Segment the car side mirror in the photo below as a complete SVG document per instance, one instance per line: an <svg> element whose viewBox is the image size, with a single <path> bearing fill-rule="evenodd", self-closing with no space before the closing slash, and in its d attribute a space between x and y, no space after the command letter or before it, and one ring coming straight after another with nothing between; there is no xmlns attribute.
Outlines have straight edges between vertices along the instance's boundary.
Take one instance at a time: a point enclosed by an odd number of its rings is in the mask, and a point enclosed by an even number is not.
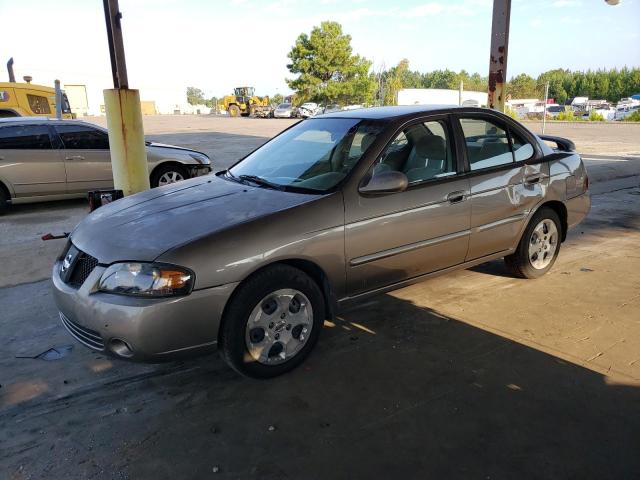
<svg viewBox="0 0 640 480"><path fill-rule="evenodd" d="M366 184L359 186L359 193L370 195L379 195L402 192L408 188L408 178L404 173L396 171L385 171L373 175Z"/></svg>

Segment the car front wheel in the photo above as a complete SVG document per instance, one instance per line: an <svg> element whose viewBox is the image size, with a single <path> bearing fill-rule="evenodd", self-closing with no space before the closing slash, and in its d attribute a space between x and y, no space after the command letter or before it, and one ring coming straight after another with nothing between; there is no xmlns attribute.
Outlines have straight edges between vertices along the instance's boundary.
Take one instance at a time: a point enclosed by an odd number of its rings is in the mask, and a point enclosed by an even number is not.
<svg viewBox="0 0 640 480"><path fill-rule="evenodd" d="M288 372L303 362L316 343L325 318L325 310L322 292L314 280L299 269L286 265L275 265L255 274L239 287L225 312L220 335L220 351L223 358L230 366L243 375L256 378L269 378Z"/></svg>
<svg viewBox="0 0 640 480"><path fill-rule="evenodd" d="M150 180L151 186L153 188L166 185L187 179L189 176L187 170L183 167L176 165L168 165L164 166L160 165L153 173Z"/></svg>
<svg viewBox="0 0 640 480"><path fill-rule="evenodd" d="M562 229L559 216L552 208L544 207L534 214L525 231L515 252L505 258L505 262L514 275L521 278L538 278L551 269L557 258L561 245Z"/></svg>

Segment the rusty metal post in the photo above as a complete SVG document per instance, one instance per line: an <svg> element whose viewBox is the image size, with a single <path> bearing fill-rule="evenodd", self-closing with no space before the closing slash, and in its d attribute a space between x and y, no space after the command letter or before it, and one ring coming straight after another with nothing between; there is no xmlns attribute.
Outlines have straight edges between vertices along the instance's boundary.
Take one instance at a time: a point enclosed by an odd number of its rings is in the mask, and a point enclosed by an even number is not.
<svg viewBox="0 0 640 480"><path fill-rule="evenodd" d="M507 79L507 59L509 35L511 0L494 0L493 5L492 32L490 52L489 82L488 95L488 104L490 108L503 112L505 105L505 86Z"/></svg>
<svg viewBox="0 0 640 480"><path fill-rule="evenodd" d="M60 80L56 79L54 82L55 96L56 113L56 117L59 121L62 117L62 106L63 100L61 87Z"/></svg>
<svg viewBox="0 0 640 480"><path fill-rule="evenodd" d="M119 10L118 0L103 0L114 86L114 89L104 90L105 106L108 126L111 160L115 188L123 191L124 195L130 195L150 188L148 167L144 137L139 91L128 88L128 82L121 25L122 14Z"/></svg>

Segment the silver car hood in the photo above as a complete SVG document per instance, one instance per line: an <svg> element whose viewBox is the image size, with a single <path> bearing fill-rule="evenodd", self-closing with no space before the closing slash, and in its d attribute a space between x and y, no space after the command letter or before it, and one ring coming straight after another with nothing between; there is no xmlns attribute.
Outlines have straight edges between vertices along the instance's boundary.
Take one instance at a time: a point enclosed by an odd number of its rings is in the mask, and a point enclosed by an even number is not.
<svg viewBox="0 0 640 480"><path fill-rule="evenodd" d="M79 249L96 257L102 265L125 260L138 261L152 261L168 250L205 236L284 210L318 199L321 195L294 193L244 185L209 175L136 194L99 208L84 219L71 234L71 240Z"/></svg>

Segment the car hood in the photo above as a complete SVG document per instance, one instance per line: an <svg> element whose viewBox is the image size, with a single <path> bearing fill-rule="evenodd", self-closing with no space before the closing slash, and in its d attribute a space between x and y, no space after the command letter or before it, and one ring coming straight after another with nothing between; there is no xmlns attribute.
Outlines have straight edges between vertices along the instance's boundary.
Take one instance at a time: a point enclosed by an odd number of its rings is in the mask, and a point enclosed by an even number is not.
<svg viewBox="0 0 640 480"><path fill-rule="evenodd" d="M146 144L147 149L154 150L158 150L160 154L164 150L168 149L175 150L187 153L191 152L206 155L202 152L193 149L172 145L160 143L145 141L145 146Z"/></svg>
<svg viewBox="0 0 640 480"><path fill-rule="evenodd" d="M153 261L164 252L202 237L318 199L321 195L295 193L245 185L209 175L150 190L130 196L99 208L84 219L71 234L71 240L79 249L96 257L102 265L125 260L138 261Z"/></svg>

